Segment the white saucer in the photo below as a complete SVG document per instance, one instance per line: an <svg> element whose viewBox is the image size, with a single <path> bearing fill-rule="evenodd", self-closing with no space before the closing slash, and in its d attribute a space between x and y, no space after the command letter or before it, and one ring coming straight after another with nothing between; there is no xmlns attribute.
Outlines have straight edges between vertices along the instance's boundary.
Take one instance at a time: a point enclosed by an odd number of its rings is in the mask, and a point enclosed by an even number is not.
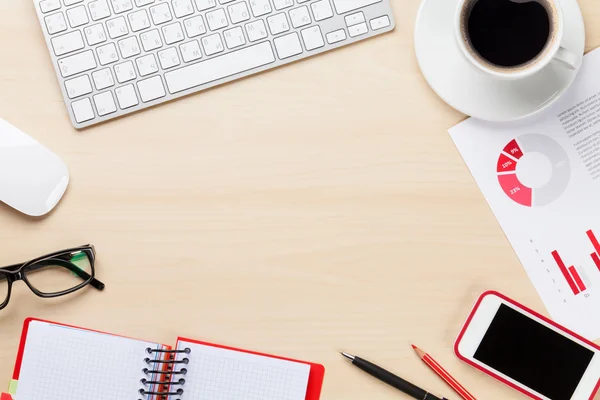
<svg viewBox="0 0 600 400"><path fill-rule="evenodd" d="M468 62L458 47L454 33L454 16L459 0L423 0L417 18L415 33L415 49L418 62L425 78L434 91L449 105L465 114L487 121L506 121L519 119L536 113L548 107L566 91L573 81L578 71L565 68L552 62L538 74L518 81L497 80L478 70ZM564 17L565 29L562 46L577 54L584 54L585 39L584 22L577 0L560 0Z"/></svg>

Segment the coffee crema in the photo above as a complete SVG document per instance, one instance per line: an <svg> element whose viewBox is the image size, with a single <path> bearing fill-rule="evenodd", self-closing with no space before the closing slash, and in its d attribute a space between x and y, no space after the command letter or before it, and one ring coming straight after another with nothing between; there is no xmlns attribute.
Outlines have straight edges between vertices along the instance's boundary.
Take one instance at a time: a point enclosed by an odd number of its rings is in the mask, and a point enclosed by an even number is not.
<svg viewBox="0 0 600 400"><path fill-rule="evenodd" d="M556 6L552 0L472 0L465 3L462 10L460 19L462 38L470 54L481 64L486 68L500 72L518 72L529 68L545 56L547 52L555 42L558 32L559 18Z"/></svg>

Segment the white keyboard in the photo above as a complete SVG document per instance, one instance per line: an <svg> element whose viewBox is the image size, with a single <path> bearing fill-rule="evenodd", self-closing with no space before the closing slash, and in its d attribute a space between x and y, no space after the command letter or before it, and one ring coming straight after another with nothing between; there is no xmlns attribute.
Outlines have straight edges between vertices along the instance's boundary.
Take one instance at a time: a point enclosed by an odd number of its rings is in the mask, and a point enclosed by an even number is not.
<svg viewBox="0 0 600 400"><path fill-rule="evenodd" d="M34 0L35 5L72 123L77 130L252 74L282 65L392 30L395 25L389 0Z"/></svg>

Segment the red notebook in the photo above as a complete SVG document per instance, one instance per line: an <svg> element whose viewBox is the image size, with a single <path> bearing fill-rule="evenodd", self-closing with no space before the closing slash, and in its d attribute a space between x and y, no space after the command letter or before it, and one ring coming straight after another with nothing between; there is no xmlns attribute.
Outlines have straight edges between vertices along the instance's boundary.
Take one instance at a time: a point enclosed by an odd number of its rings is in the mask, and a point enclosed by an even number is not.
<svg viewBox="0 0 600 400"><path fill-rule="evenodd" d="M285 400L319 400L324 376L324 369L321 365L179 337L175 347L36 319L29 319L25 321L21 342L9 393L0 395L0 400L9 400L11 395L20 400L79 400L83 399L106 400L136 399L141 400L256 400L272 399Z"/></svg>

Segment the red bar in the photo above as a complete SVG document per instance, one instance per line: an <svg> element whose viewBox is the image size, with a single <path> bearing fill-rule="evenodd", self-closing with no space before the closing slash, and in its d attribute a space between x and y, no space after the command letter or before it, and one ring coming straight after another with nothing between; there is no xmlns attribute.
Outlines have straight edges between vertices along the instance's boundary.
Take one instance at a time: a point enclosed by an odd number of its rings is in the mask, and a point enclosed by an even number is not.
<svg viewBox="0 0 600 400"><path fill-rule="evenodd" d="M581 292L585 291L586 289L586 287L579 275L577 271L574 267L575 266L571 266L568 270L569 270Z"/></svg>
<svg viewBox="0 0 600 400"><path fill-rule="evenodd" d="M595 263L598 269L600 270L600 258L597 253L591 253L591 256Z"/></svg>
<svg viewBox="0 0 600 400"><path fill-rule="evenodd" d="M580 291L573 280L573 278L567 269L563 261L557 251L553 251L552 254L561 272L575 295L579 294Z"/></svg>
<svg viewBox="0 0 600 400"><path fill-rule="evenodd" d="M594 247L597 254L600 254L600 244L594 234L592 230L588 230L587 234Z"/></svg>

